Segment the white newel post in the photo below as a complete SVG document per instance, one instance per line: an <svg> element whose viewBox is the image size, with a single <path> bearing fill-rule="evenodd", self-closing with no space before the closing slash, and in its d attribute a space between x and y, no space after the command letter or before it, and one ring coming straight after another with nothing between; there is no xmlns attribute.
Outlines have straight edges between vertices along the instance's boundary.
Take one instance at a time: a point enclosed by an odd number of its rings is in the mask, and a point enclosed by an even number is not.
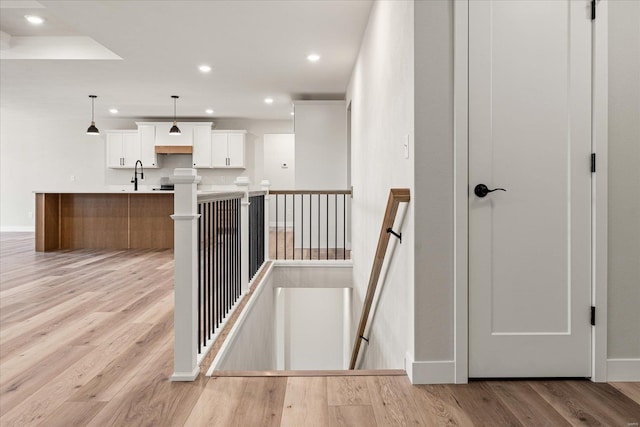
<svg viewBox="0 0 640 427"><path fill-rule="evenodd" d="M264 192L265 190L264 204L265 202L264 209L264 250L265 252L264 257L265 261L270 259L269 253L270 245L269 236L270 238L270 221L269 223L270 203L269 190L271 185L269 180L261 180L261 187ZM295 252L295 245L294 250Z"/></svg>
<svg viewBox="0 0 640 427"><path fill-rule="evenodd" d="M197 185L201 180L195 169L185 168L175 168L171 181L174 185L174 213L171 217L174 221L174 293L175 297L174 310L174 372L170 379L174 381L193 381L198 375L200 369L197 362L197 273L197 238L198 223L197 204Z"/></svg>
<svg viewBox="0 0 640 427"><path fill-rule="evenodd" d="M249 194L249 180L245 177L238 177L235 182L235 184L238 188L238 190L244 193L241 203L240 221L241 225L241 295L243 295L249 290L249 236L250 232L249 227L249 207L250 203Z"/></svg>

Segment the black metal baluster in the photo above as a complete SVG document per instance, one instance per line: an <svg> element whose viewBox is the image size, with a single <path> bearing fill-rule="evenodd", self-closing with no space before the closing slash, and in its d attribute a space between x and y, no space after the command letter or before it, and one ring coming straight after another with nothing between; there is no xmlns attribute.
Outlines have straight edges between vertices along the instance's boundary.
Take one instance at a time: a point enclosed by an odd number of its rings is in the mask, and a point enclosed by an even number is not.
<svg viewBox="0 0 640 427"><path fill-rule="evenodd" d="M216 217L216 239L215 243L216 247L216 284L215 288L216 308L216 328L218 328L221 320L221 308L220 297L221 279L222 275L221 270L221 258L220 241L221 237L220 232L221 215L220 208L220 201L216 201L215 205Z"/></svg>
<svg viewBox="0 0 640 427"><path fill-rule="evenodd" d="M343 194L343 259L346 259L346 194Z"/></svg>
<svg viewBox="0 0 640 427"><path fill-rule="evenodd" d="M215 331L213 320L214 303L213 299L214 283L214 276L215 272L214 267L215 239L214 210L214 202L208 202L209 233L209 253L208 257L209 263L209 273L208 296L208 307L209 305L207 321L209 330L209 338L213 335Z"/></svg>
<svg viewBox="0 0 640 427"><path fill-rule="evenodd" d="M227 318L228 308L228 295L229 273L228 263L229 261L229 250L228 245L229 241L228 237L228 225L229 211L228 200L224 200L224 210L225 214L224 219L224 270L225 277L224 284L224 317Z"/></svg>
<svg viewBox="0 0 640 427"><path fill-rule="evenodd" d="M287 216L287 195L285 192L284 197L284 227L283 225L284 231L284 259L286 260L288 255L287 254L287 220L286 222Z"/></svg>
<svg viewBox="0 0 640 427"><path fill-rule="evenodd" d="M301 238L301 243L300 248L301 246L301 251L300 258L304 260L303 250L304 252L304 194L300 194L301 198L301 222L300 220L301 227L301 234L300 232Z"/></svg>
<svg viewBox="0 0 640 427"><path fill-rule="evenodd" d="M293 225L292 232L293 260L295 260L295 222L296 218L295 213L295 192L292 196L293 212Z"/></svg>
<svg viewBox="0 0 640 427"><path fill-rule="evenodd" d="M328 218L329 212L329 195L327 192L326 197L326 258L328 261L329 257L328 249L329 247L329 216Z"/></svg>
<svg viewBox="0 0 640 427"><path fill-rule="evenodd" d="M275 224L276 222L275 244L275 259L278 259L278 197L277 193L275 198L276 212L276 219Z"/></svg>
<svg viewBox="0 0 640 427"><path fill-rule="evenodd" d="M337 259L337 230L338 226L337 219L337 192L334 196L334 207L335 211L334 216L334 234L335 232L334 241L334 260Z"/></svg>
<svg viewBox="0 0 640 427"><path fill-rule="evenodd" d="M201 243L201 204L197 204L197 211L200 216L198 219L197 228L198 240L197 244L198 248L198 290L197 295L198 303L197 301L198 321L197 331L198 341L198 353L202 352L201 351L201 338L200 340L201 329L200 325L201 321L201 297L200 297L202 286L202 275L201 266L202 262Z"/></svg>
<svg viewBox="0 0 640 427"><path fill-rule="evenodd" d="M318 218L317 216L318 224L318 243L317 258L319 261L320 257L320 248L321 244L320 235L320 222L321 224L320 217L320 209L321 201L320 194L318 194Z"/></svg>
<svg viewBox="0 0 640 427"><path fill-rule="evenodd" d="M309 259L312 259L312 211L313 213L312 206L312 195L313 194L309 193L309 210L310 214L309 219Z"/></svg>

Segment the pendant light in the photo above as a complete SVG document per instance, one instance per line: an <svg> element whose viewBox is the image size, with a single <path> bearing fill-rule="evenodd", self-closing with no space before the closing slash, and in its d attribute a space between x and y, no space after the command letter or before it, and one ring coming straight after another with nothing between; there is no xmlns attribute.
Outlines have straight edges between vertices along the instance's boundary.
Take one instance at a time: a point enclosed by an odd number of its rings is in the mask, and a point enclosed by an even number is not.
<svg viewBox="0 0 640 427"><path fill-rule="evenodd" d="M87 135L99 135L99 131L97 127L95 126L94 115L94 102L97 97L96 95L88 95L91 99L92 107L92 111L91 124L87 130Z"/></svg>
<svg viewBox="0 0 640 427"><path fill-rule="evenodd" d="M176 116L176 100L180 97L172 94L171 98L173 98L174 102L174 118L173 125L170 130L169 133L171 135L179 135L182 133L181 132L177 125Z"/></svg>

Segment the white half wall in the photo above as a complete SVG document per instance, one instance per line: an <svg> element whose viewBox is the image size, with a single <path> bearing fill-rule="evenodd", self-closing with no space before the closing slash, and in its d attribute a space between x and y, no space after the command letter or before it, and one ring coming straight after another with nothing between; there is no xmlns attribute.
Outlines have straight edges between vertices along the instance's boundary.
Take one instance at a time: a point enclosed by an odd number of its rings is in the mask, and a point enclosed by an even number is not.
<svg viewBox="0 0 640 427"><path fill-rule="evenodd" d="M363 343L359 367L365 369L403 369L406 352L413 354L413 318L414 248L416 244L414 237L414 165L417 160L414 156L414 2L376 1L373 6L347 93L347 106L351 105L351 173L353 189L352 209L353 287L352 341L359 321L390 188L410 188L412 200L410 204L401 206L394 229L403 233L402 245L395 239L391 240L379 286L379 300L373 311L370 329L365 333L370 343ZM409 140L409 158L405 158L404 143Z"/></svg>

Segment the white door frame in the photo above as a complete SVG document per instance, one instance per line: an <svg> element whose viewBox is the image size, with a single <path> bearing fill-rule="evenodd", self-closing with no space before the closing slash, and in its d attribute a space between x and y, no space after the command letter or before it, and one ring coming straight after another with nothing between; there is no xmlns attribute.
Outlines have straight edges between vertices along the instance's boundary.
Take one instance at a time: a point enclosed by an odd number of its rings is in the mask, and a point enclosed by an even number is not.
<svg viewBox="0 0 640 427"><path fill-rule="evenodd" d="M596 326L592 328L592 382L607 382L607 279L608 147L608 0L597 0L597 18L593 23L593 43L592 132L592 150L597 156L597 170L592 179L592 302L596 307ZM468 225L469 212L468 207L468 171L469 159L468 140L468 52L469 0L454 0L454 194L454 345L455 383L468 383L469 330L468 325L468 283L469 240Z"/></svg>

